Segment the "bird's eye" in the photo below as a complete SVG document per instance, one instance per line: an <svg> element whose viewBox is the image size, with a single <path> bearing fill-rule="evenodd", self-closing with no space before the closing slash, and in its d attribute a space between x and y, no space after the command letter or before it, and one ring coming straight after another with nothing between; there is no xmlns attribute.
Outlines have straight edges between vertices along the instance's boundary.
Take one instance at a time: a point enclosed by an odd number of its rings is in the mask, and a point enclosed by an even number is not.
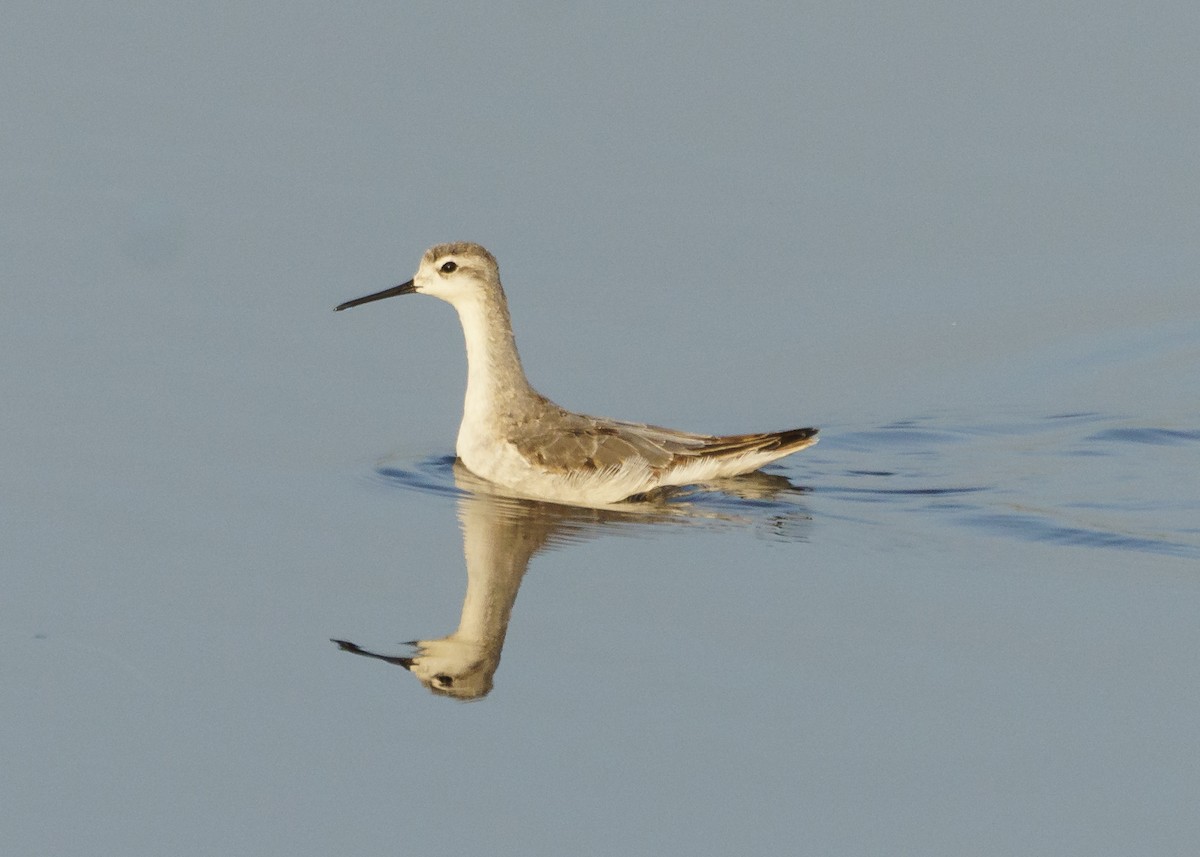
<svg viewBox="0 0 1200 857"><path fill-rule="evenodd" d="M455 261L447 261L440 267L440 271L444 274L453 273L458 267Z"/></svg>

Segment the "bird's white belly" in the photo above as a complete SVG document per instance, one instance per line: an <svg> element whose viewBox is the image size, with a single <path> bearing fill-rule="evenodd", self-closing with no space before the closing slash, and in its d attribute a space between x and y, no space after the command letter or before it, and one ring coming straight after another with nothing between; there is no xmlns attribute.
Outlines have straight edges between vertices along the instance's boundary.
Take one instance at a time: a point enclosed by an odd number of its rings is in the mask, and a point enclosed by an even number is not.
<svg viewBox="0 0 1200 857"><path fill-rule="evenodd" d="M532 472L532 466L517 450L513 444L498 437L468 431L465 423L459 433L456 448L457 455L472 472L483 478L501 485L513 487L518 483L526 481Z"/></svg>
<svg viewBox="0 0 1200 857"><path fill-rule="evenodd" d="M594 507L612 504L655 487L658 481L644 461L637 459L616 470L576 471L561 472L540 466L523 456L512 443L493 434L471 430L466 422L460 428L456 448L457 455L472 473L515 494L529 498Z"/></svg>

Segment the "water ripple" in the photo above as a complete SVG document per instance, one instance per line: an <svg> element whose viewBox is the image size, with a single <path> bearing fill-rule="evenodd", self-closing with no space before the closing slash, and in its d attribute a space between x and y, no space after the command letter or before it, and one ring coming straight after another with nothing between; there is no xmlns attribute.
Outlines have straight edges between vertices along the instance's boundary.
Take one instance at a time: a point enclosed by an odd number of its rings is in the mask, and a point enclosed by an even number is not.
<svg viewBox="0 0 1200 857"><path fill-rule="evenodd" d="M1200 441L1200 431L1192 431L1150 427L1130 427L1126 428L1115 428L1103 430L1088 437L1089 441L1134 443L1156 445L1176 445Z"/></svg>
<svg viewBox="0 0 1200 857"><path fill-rule="evenodd" d="M1195 545L1139 535L1066 524L1056 522L1053 515L989 513L965 516L961 523L982 529L994 535L1011 536L1030 541L1050 542L1059 544L1145 552L1182 557L1200 557L1200 549Z"/></svg>
<svg viewBox="0 0 1200 857"><path fill-rule="evenodd" d="M937 527L964 527L994 536L1075 547L1142 552L1183 557L1200 557L1200 492L1195 448L1200 432L1189 428L1158 426L1097 412L1071 412L999 423L971 424L930 417L869 428L828 429L813 459L819 472L807 474L817 498L829 501L829 507L815 506L818 523L824 513L865 525L912 527L914 513L935 538ZM849 509L871 510L867 519Z"/></svg>

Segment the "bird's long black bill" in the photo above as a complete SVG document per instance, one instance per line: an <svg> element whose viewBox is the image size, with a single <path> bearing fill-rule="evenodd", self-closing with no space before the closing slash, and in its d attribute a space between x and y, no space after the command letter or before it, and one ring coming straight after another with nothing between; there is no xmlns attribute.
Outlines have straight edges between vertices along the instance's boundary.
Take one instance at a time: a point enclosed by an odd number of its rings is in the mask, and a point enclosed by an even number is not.
<svg viewBox="0 0 1200 857"><path fill-rule="evenodd" d="M388 663L401 666L407 670L411 670L415 659L411 657L395 656L389 656L383 655L363 649L352 642L338 639L331 639L341 650L368 657L382 660Z"/></svg>
<svg viewBox="0 0 1200 857"><path fill-rule="evenodd" d="M415 287L412 280L377 293L372 294L361 297L345 302L335 307L335 311L339 311L356 306L367 303L391 297L415 292Z"/></svg>

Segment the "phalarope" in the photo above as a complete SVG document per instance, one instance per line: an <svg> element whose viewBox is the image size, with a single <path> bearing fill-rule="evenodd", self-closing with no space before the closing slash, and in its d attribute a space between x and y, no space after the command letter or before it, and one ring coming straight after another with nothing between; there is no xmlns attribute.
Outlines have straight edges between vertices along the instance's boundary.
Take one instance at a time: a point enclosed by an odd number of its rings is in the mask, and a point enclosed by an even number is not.
<svg viewBox="0 0 1200 857"><path fill-rule="evenodd" d="M404 284L339 304L338 311L376 300L415 292L440 298L456 308L464 333L469 364L463 415L455 446L458 457L472 473L515 493L531 498L585 505L606 505L666 486L689 485L752 472L768 463L816 443L818 430L810 427L774 432L721 436L697 434L638 423L588 416L567 411L532 389L520 362L496 259L482 246L471 243L440 244L426 251L415 276Z"/></svg>

